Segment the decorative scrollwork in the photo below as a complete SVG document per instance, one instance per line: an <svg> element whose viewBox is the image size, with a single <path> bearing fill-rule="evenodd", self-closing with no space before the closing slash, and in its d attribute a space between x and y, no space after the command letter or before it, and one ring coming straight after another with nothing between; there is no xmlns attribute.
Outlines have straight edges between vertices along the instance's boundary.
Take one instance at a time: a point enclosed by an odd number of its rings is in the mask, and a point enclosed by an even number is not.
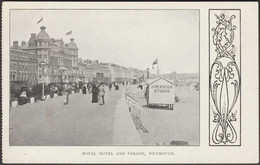
<svg viewBox="0 0 260 165"><path fill-rule="evenodd" d="M237 133L232 123L237 121L237 111L234 107L237 101L240 91L240 74L238 66L235 61L236 49L235 45L233 44L236 27L232 24L232 20L236 18L234 14L228 18L225 14L216 15L217 21L216 20L217 26L212 29L213 33L213 43L216 48L217 55L215 60L211 66L210 75L210 94L213 101L212 109L214 118L212 122L216 123L213 130L212 135L212 141L216 144L231 144L237 142Z"/></svg>

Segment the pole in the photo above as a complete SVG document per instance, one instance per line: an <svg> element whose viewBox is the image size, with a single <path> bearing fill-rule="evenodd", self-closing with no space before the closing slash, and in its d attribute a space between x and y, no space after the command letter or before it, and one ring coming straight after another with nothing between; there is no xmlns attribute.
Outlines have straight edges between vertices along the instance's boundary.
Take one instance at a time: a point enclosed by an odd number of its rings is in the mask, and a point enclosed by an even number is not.
<svg viewBox="0 0 260 165"><path fill-rule="evenodd" d="M149 79L149 67L147 67L147 79Z"/></svg>
<svg viewBox="0 0 260 165"><path fill-rule="evenodd" d="M37 69L37 81L39 85L39 80L40 82L39 77L39 61L37 59L38 64Z"/></svg>
<svg viewBox="0 0 260 165"><path fill-rule="evenodd" d="M159 61L157 57L157 75L159 75Z"/></svg>
<svg viewBox="0 0 260 165"><path fill-rule="evenodd" d="M42 100L45 100L44 91L44 67L42 65Z"/></svg>

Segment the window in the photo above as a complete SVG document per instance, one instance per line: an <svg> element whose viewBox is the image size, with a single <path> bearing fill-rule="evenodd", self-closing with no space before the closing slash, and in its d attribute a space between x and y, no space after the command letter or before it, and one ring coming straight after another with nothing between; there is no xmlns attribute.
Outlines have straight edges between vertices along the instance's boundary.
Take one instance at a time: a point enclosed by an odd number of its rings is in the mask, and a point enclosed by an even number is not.
<svg viewBox="0 0 260 165"><path fill-rule="evenodd" d="M14 72L13 75L13 80L16 80L16 72Z"/></svg>
<svg viewBox="0 0 260 165"><path fill-rule="evenodd" d="M10 72L10 79L12 82L13 78L12 80L13 74L13 72Z"/></svg>

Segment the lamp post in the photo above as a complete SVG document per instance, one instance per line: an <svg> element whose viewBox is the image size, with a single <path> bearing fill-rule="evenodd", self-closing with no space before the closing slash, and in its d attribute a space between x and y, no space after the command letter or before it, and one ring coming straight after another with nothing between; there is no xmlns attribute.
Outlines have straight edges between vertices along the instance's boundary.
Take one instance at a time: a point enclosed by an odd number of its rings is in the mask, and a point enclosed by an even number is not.
<svg viewBox="0 0 260 165"><path fill-rule="evenodd" d="M42 72L42 100L45 100L44 91L44 72L46 65L46 63L42 61L41 63L40 61L40 65Z"/></svg>
<svg viewBox="0 0 260 165"><path fill-rule="evenodd" d="M66 68L62 67L61 68L60 66L59 71L61 74L61 83L65 82L64 81L64 73L66 70Z"/></svg>
<svg viewBox="0 0 260 165"><path fill-rule="evenodd" d="M147 69L147 79L149 79L149 66Z"/></svg>

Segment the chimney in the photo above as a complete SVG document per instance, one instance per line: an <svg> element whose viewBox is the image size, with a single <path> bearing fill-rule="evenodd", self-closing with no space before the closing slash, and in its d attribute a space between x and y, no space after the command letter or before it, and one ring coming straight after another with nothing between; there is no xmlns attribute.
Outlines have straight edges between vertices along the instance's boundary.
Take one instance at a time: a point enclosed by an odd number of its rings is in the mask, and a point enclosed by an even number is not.
<svg viewBox="0 0 260 165"><path fill-rule="evenodd" d="M18 49L18 41L13 41L13 49Z"/></svg>
<svg viewBox="0 0 260 165"><path fill-rule="evenodd" d="M24 41L22 41L21 44L21 46L25 46L26 42Z"/></svg>
<svg viewBox="0 0 260 165"><path fill-rule="evenodd" d="M31 33L31 38L36 38L36 33Z"/></svg>
<svg viewBox="0 0 260 165"><path fill-rule="evenodd" d="M28 42L28 46L31 47L35 47L36 45L36 33L31 33L31 36Z"/></svg>

